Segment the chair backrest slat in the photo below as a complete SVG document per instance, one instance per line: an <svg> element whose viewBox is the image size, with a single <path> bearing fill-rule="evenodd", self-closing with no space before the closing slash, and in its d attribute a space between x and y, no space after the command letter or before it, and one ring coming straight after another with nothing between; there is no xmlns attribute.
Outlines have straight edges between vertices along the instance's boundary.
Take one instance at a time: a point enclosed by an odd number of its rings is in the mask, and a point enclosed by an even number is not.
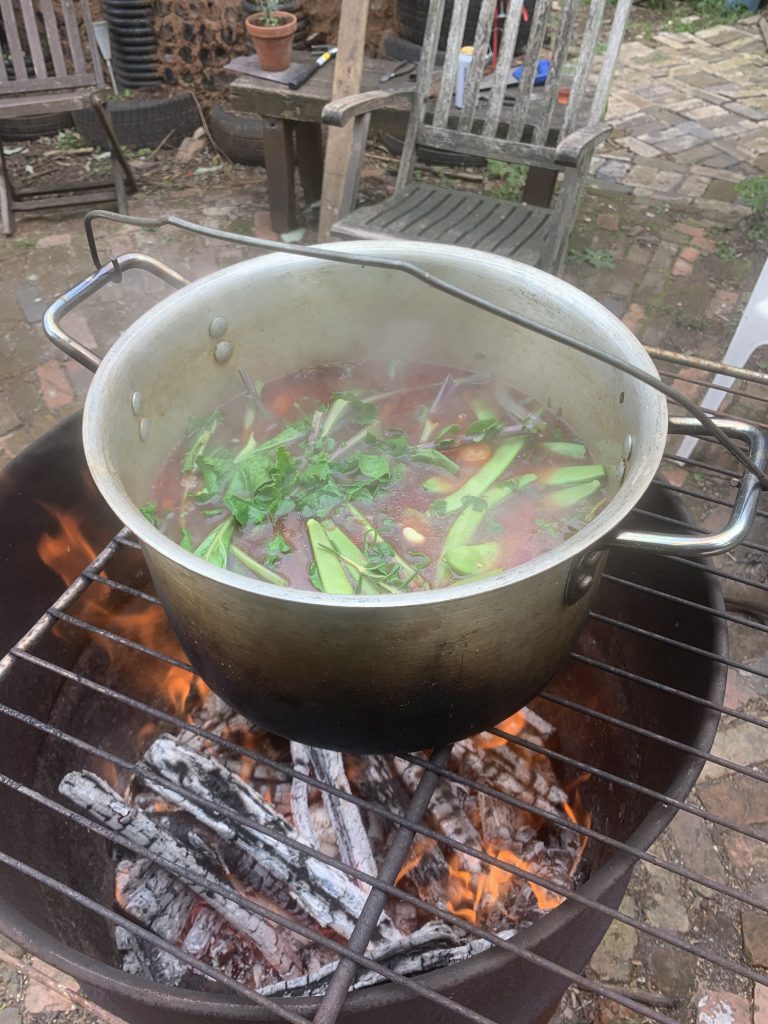
<svg viewBox="0 0 768 1024"><path fill-rule="evenodd" d="M68 72L62 48L58 23L53 7L52 0L38 0L43 17L48 48L53 65L54 72L57 77L65 77Z"/></svg>
<svg viewBox="0 0 768 1024"><path fill-rule="evenodd" d="M445 128L453 103L460 51L462 44L467 17L469 0L454 0L451 20L447 38L445 59L442 72L439 92L432 120L433 125Z"/></svg>
<svg viewBox="0 0 768 1024"><path fill-rule="evenodd" d="M11 58L14 78L19 81L28 79L25 55L21 43L12 0L0 0L0 13Z"/></svg>
<svg viewBox="0 0 768 1024"><path fill-rule="evenodd" d="M615 10L609 36L603 57L603 61L595 89L590 116L590 122L596 122L602 119L607 102L611 81L622 42L633 4L633 0L618 0Z"/></svg>
<svg viewBox="0 0 768 1024"><path fill-rule="evenodd" d="M547 139L552 123L553 114L558 103L558 95L564 67L567 57L575 20L575 13L582 0L564 0L560 14L554 51L552 57L550 71L543 89L543 111L534 124L532 142L537 143Z"/></svg>
<svg viewBox="0 0 768 1024"><path fill-rule="evenodd" d="M491 137L496 136L503 103L507 92L508 82L515 56L515 51L523 8L523 0L509 0L504 23L504 31L487 110L482 126L482 133Z"/></svg>
<svg viewBox="0 0 768 1024"><path fill-rule="evenodd" d="M432 92L435 69L438 53L440 32L445 8L445 0L431 0L425 27L416 86L411 116L408 121L395 188L399 191L407 186L411 177L415 161L416 140L424 120L427 104Z"/></svg>
<svg viewBox="0 0 768 1024"><path fill-rule="evenodd" d="M599 34L605 10L606 0L591 0L586 26L582 40L578 66L572 87L564 122L563 133L565 136L575 129L586 96L590 73L596 52Z"/></svg>
<svg viewBox="0 0 768 1024"><path fill-rule="evenodd" d="M526 48L519 85L516 89L516 95L509 122L508 139L521 139L533 93L534 85L539 61L548 23L551 4L551 0L537 0L534 10L530 33Z"/></svg>
<svg viewBox="0 0 768 1024"><path fill-rule="evenodd" d="M487 57L496 10L497 0L483 0L479 14L473 44L473 56L464 85L464 91L463 105L459 119L459 129L465 131L470 129L475 116L480 84L487 66Z"/></svg>
<svg viewBox="0 0 768 1024"><path fill-rule="evenodd" d="M94 73L96 84L100 89L105 85L104 75L90 9L88 0L81 0L81 16L82 22L85 28L88 45L90 51L91 67Z"/></svg>
<svg viewBox="0 0 768 1024"><path fill-rule="evenodd" d="M64 21L70 58L76 75L86 73L86 63L78 24L76 11L73 0L62 0L61 5Z"/></svg>
<svg viewBox="0 0 768 1024"><path fill-rule="evenodd" d="M21 0L21 9L27 41L28 50L32 58L35 76L39 78L47 78L47 71L45 57L41 45L36 13L32 6L30 0Z"/></svg>

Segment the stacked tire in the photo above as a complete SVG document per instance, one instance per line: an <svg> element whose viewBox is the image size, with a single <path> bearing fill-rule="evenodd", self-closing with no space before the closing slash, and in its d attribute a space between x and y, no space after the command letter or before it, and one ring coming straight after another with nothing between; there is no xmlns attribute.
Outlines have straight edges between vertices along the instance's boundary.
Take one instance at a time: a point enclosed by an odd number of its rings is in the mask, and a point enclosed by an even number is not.
<svg viewBox="0 0 768 1024"><path fill-rule="evenodd" d="M157 41L154 25L154 15L148 0L102 0L102 9L109 28L113 67L118 85L122 89L135 89L157 87L160 82L157 55Z"/></svg>

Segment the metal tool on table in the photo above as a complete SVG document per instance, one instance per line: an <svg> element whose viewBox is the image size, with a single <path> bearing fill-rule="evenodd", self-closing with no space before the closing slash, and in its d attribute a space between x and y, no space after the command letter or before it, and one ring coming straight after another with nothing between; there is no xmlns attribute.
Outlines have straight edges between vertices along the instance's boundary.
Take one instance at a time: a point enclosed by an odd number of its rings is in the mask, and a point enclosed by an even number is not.
<svg viewBox="0 0 768 1024"><path fill-rule="evenodd" d="M297 90L303 85L318 71L335 57L338 51L337 47L333 46L323 50L314 61L300 68L296 73L295 77L287 82L288 86L291 90Z"/></svg>
<svg viewBox="0 0 768 1024"><path fill-rule="evenodd" d="M382 84L395 78L407 75L410 80L416 80L416 76L417 62L404 60L400 62L390 71L380 76L379 80Z"/></svg>

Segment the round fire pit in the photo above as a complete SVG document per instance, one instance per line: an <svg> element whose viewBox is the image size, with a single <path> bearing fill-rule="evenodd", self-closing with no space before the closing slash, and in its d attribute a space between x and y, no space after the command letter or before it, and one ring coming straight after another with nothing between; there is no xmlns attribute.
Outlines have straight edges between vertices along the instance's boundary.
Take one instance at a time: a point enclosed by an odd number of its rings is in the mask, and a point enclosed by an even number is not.
<svg viewBox="0 0 768 1024"><path fill-rule="evenodd" d="M719 702L724 690L725 667L708 656L685 649L686 644L717 656L725 653L724 623L706 610L723 608L718 585L693 563L674 563L651 556L612 552L593 615L572 659L533 706L557 728L560 782L565 786L582 775L581 796L594 830L614 843L591 838L585 853L590 875L576 889L587 902L568 900L513 937L514 947L544 957L552 966L532 963L497 948L419 977L420 985L456 1000L456 1014L390 981L348 996L338 1020L358 1024L389 1024L398 1019L438 1023L462 1019L461 1005L497 1020L514 1011L516 1021L540 1021L553 1011L570 980L561 971L581 972L611 921L588 901L618 907L636 857L615 847L616 841L643 852L653 843L676 811L669 803L619 786L608 776L616 776L677 801L685 799L700 771L701 759L664 742L667 738L705 752L710 749L719 716L685 699L687 693ZM49 634L33 653L56 659L63 668L75 666L108 689L103 694L19 659L3 681L0 727L0 773L59 804L58 785L65 773L83 768L107 776L105 765L89 749L89 745L133 763L147 747L144 719L109 698L109 689L147 700L140 681L118 673L82 642L71 647ZM112 925L92 910L5 864L0 867L0 930L27 949L77 978L88 996L135 1024L177 1024L208 1021L276 1021L278 1016L233 995L168 987L121 972ZM39 561L38 544L62 513L73 516L96 554L115 533L118 525L92 486L81 455L79 418L53 429L0 474L0 530L8 540L0 556L6 613L0 625L0 648L8 651L62 591L62 581ZM8 785L0 786L0 807L6 826L0 839L0 851L76 890L103 907L114 908L115 859L111 843ZM678 499L653 487L642 502L647 513L686 520ZM282 998L279 1003L311 1019L320 998ZM631 677L661 681L678 689L681 695L637 684ZM140 554L129 547L120 554L142 572ZM56 729L77 738L80 746L62 743ZM670 605L662 594L674 595L692 603ZM674 638L676 646L653 637Z"/></svg>

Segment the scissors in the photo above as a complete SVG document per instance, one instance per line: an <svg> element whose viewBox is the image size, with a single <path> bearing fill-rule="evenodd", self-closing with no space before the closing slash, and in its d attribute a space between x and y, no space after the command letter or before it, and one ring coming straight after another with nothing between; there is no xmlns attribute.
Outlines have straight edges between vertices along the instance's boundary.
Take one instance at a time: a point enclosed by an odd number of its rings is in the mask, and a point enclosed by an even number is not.
<svg viewBox="0 0 768 1024"><path fill-rule="evenodd" d="M379 81L383 83L395 78L408 74L410 79L415 80L417 63L412 61L404 61L397 64L394 69L386 73L380 77Z"/></svg>

